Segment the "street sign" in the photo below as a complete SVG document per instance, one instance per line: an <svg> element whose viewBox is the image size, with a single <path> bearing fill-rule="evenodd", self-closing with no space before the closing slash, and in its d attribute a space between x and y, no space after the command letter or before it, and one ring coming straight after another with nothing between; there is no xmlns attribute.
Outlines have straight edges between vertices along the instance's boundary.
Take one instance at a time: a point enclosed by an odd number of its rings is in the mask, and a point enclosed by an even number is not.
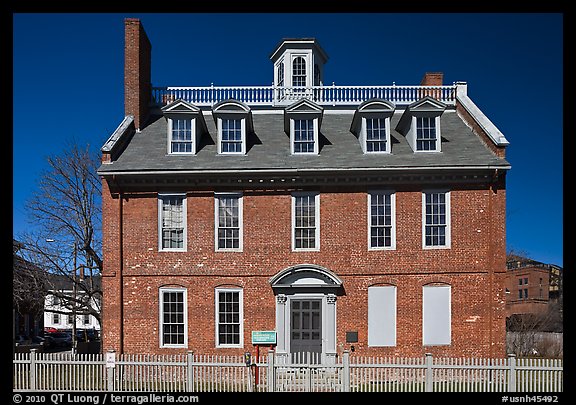
<svg viewBox="0 0 576 405"><path fill-rule="evenodd" d="M275 345L276 343L276 331L252 331L252 344L255 345Z"/></svg>

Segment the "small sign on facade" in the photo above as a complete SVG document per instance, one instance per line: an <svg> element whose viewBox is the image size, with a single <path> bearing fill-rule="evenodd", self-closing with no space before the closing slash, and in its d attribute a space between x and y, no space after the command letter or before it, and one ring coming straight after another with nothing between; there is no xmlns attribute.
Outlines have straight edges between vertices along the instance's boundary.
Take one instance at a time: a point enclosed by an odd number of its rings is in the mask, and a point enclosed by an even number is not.
<svg viewBox="0 0 576 405"><path fill-rule="evenodd" d="M252 331L252 344L255 345L275 345L276 343L276 331Z"/></svg>
<svg viewBox="0 0 576 405"><path fill-rule="evenodd" d="M106 355L105 359L106 361L106 367L109 368L115 368L116 365L115 352L107 352Z"/></svg>

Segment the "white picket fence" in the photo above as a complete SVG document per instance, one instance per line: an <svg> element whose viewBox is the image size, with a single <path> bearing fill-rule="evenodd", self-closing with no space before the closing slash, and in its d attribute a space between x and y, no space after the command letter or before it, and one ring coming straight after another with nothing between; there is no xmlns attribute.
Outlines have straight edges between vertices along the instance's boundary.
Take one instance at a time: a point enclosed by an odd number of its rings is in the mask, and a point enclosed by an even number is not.
<svg viewBox="0 0 576 405"><path fill-rule="evenodd" d="M243 356L198 355L191 352L183 355L117 355L113 353L93 355L49 354L33 352L15 353L13 361L13 391L37 391L192 392L309 391L318 392L404 392L427 391L476 392L563 392L563 368L561 359L519 359L512 355L502 359L468 358L436 358L428 354L422 358L374 357L358 356L345 352L330 364L311 354L289 358L270 352L247 365Z"/></svg>

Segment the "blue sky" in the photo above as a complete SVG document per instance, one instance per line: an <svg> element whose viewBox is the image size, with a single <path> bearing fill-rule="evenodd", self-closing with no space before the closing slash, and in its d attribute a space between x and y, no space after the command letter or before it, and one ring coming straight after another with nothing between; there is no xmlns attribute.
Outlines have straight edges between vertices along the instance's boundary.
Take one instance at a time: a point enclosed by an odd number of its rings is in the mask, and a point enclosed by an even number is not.
<svg viewBox="0 0 576 405"><path fill-rule="evenodd" d="M30 196L46 163L46 156L59 153L66 141L73 140L99 149L123 118L124 17L140 17L152 44L152 83L156 86L262 85L272 84L272 65L268 56L283 37L316 37L329 56L324 72L324 84L360 85L418 84L426 71L444 71L444 85L466 80L469 96L511 142L506 155L513 168L507 175L507 246L543 262L563 265L563 19L561 14L493 13L447 14L356 13L272 14L88 14L13 14L13 234L15 238L32 225L27 223L23 204Z"/></svg>

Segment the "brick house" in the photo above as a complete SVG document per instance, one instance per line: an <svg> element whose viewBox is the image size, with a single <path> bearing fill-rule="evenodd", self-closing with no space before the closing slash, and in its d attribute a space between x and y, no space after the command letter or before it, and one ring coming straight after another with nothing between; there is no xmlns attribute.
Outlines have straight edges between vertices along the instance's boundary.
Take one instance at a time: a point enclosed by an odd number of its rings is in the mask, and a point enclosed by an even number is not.
<svg viewBox="0 0 576 405"><path fill-rule="evenodd" d="M237 354L252 350L251 331L276 331L276 353L283 354L310 350L330 359L353 345L357 354L419 356L427 352L450 356L501 356L505 354L504 282L505 278L505 177L510 165L505 159L506 139L467 95L465 83L443 86L441 73L427 73L417 86L323 86L327 55L315 38L283 39L271 54L274 86L222 88L151 87L151 46L139 19L125 19L125 118L102 147L103 221L103 348L126 353L202 353Z"/></svg>

